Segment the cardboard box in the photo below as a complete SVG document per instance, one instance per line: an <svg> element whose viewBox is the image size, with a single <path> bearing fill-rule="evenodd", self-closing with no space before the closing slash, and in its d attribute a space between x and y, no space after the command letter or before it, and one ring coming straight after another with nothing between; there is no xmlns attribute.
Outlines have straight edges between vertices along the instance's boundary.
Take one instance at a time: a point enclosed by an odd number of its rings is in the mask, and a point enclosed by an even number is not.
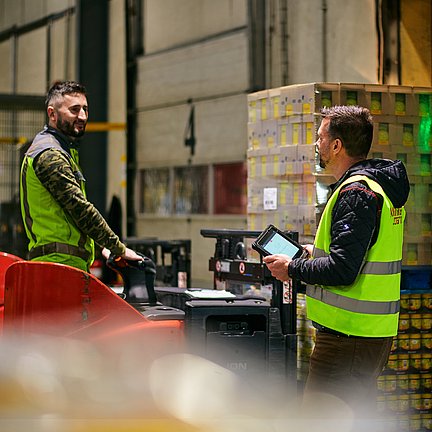
<svg viewBox="0 0 432 432"><path fill-rule="evenodd" d="M277 121L277 132L278 142L279 146L285 146L289 144L289 139L290 141L289 134L289 127L290 129L289 123L286 118L281 120Z"/></svg>
<svg viewBox="0 0 432 432"><path fill-rule="evenodd" d="M366 106L370 111L373 116L378 115L392 115L391 108L391 101L387 85L371 85L367 84L364 86L365 92L365 96Z"/></svg>
<svg viewBox="0 0 432 432"><path fill-rule="evenodd" d="M418 134L418 125L411 122L399 122L395 124L389 124L389 141L391 146L402 146L406 147L406 151L416 151L417 142ZM403 118L409 119L409 117L400 117Z"/></svg>
<svg viewBox="0 0 432 432"><path fill-rule="evenodd" d="M269 92L270 114L270 119L274 119L276 120L280 119L281 116L280 109L281 88L276 88L274 89L270 89Z"/></svg>
<svg viewBox="0 0 432 432"><path fill-rule="evenodd" d="M256 114L257 121L264 121L270 119L270 108L269 91L267 90L263 90L256 93L256 110L257 116Z"/></svg>
<svg viewBox="0 0 432 432"><path fill-rule="evenodd" d="M404 242L403 247L403 264L410 265L419 265L419 245L418 243L410 242Z"/></svg>
<svg viewBox="0 0 432 432"><path fill-rule="evenodd" d="M381 149L383 146L388 147L390 146L390 123L384 122L380 122L378 123L374 123L373 126L374 130L373 135L373 140L372 147L379 146ZM382 150L385 151L390 151L388 150Z"/></svg>
<svg viewBox="0 0 432 432"><path fill-rule="evenodd" d="M413 174L420 171L420 155L414 151L410 148L405 146L400 145L398 146L392 146L392 153L390 159L395 160L399 160L403 162L406 168L409 176L411 172Z"/></svg>
<svg viewBox="0 0 432 432"><path fill-rule="evenodd" d="M339 84L335 83L312 83L310 84L302 84L283 87L281 89L280 104L280 112L281 116L289 117L293 115L306 115L315 113L319 113L321 108L327 106L327 107L340 104L340 97Z"/></svg>
<svg viewBox="0 0 432 432"><path fill-rule="evenodd" d="M256 93L252 93L247 95L248 107L248 123L255 123L257 120L257 95Z"/></svg>
<svg viewBox="0 0 432 432"><path fill-rule="evenodd" d="M280 168L279 172L281 176L289 176L302 174L302 167L298 163L297 146L293 145L284 146L280 147Z"/></svg>
<svg viewBox="0 0 432 432"><path fill-rule="evenodd" d="M265 227L263 221L263 215L260 213L249 213L248 211L247 220L247 225L249 230L263 230Z"/></svg>
<svg viewBox="0 0 432 432"><path fill-rule="evenodd" d="M298 219L298 206L290 206L288 205L281 208L280 211L279 228L282 230L293 231L297 231Z"/></svg>
<svg viewBox="0 0 432 432"><path fill-rule="evenodd" d="M432 113L432 88L428 87L413 87L413 92L415 103L418 107L418 115L421 117L430 117Z"/></svg>
<svg viewBox="0 0 432 432"><path fill-rule="evenodd" d="M317 83L315 91L315 103L314 101L315 109L311 112L315 112L316 114L320 113L321 108L333 106L341 104L340 97L340 85L337 83Z"/></svg>
<svg viewBox="0 0 432 432"><path fill-rule="evenodd" d="M314 112L315 90L316 84L312 83L310 84L302 84L283 87L281 88L280 107L281 116L289 117L295 115L309 114Z"/></svg>
<svg viewBox="0 0 432 432"><path fill-rule="evenodd" d="M277 177L281 175L280 168L280 162L281 156L280 151L280 147L276 147L276 148L269 149L268 154L266 161L267 166L266 169L266 175L270 177Z"/></svg>
<svg viewBox="0 0 432 432"><path fill-rule="evenodd" d="M256 150L262 148L267 146L263 146L263 141L262 122L249 122L247 128L248 126L248 149Z"/></svg>
<svg viewBox="0 0 432 432"><path fill-rule="evenodd" d="M431 163L431 155L430 153L428 154L420 154L420 163L419 168L420 166L420 173L418 173L422 176L427 176L427 177L431 176L432 172Z"/></svg>
<svg viewBox="0 0 432 432"><path fill-rule="evenodd" d="M413 190L414 205L415 209L421 212L427 212L432 213L432 185L427 183L417 183L413 184L410 184L411 188L410 195Z"/></svg>
<svg viewBox="0 0 432 432"><path fill-rule="evenodd" d="M412 87L407 86L403 86L389 85L389 91L391 107L391 111L394 115L399 116L418 116L418 101L417 104L413 92Z"/></svg>
<svg viewBox="0 0 432 432"><path fill-rule="evenodd" d="M355 105L360 106L367 107L368 104L366 98L366 93L364 84L344 83L340 85L340 105Z"/></svg>
<svg viewBox="0 0 432 432"><path fill-rule="evenodd" d="M316 232L317 225L316 220L316 209L314 205L300 205L298 211L298 228L300 235L305 236L313 236Z"/></svg>
<svg viewBox="0 0 432 432"><path fill-rule="evenodd" d="M269 150L265 148L266 149L249 149L247 152L247 166L248 178L260 178L264 176L266 167L263 168L263 163L265 164L267 162L266 158L268 154Z"/></svg>
<svg viewBox="0 0 432 432"><path fill-rule="evenodd" d="M275 147L278 146L279 142L278 133L278 125L277 120L269 120L262 122L262 133L263 143L266 147L270 149Z"/></svg>
<svg viewBox="0 0 432 432"><path fill-rule="evenodd" d="M405 220L405 225L404 229L406 233L410 236L414 237L418 237L422 235L421 232L421 215L418 213L411 212L407 212Z"/></svg>
<svg viewBox="0 0 432 432"><path fill-rule="evenodd" d="M316 172L316 150L315 145L303 144L297 146L297 160L299 167L299 171L303 174L312 174Z"/></svg>

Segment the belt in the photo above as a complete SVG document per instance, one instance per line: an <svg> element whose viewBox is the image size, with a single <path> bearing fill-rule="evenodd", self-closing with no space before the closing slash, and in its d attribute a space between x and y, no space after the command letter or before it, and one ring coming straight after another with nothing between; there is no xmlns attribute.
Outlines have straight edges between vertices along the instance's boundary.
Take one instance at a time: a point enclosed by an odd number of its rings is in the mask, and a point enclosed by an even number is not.
<svg viewBox="0 0 432 432"><path fill-rule="evenodd" d="M362 336L349 335L335 330L321 325L315 322L312 322L313 326L319 331L325 333L331 334L340 337L359 338L365 338Z"/></svg>
<svg viewBox="0 0 432 432"><path fill-rule="evenodd" d="M30 260L38 257L54 253L60 253L75 256L80 258L86 261L90 258L90 252L84 249L77 246L56 242L54 242L39 246L33 248L29 251L28 256Z"/></svg>

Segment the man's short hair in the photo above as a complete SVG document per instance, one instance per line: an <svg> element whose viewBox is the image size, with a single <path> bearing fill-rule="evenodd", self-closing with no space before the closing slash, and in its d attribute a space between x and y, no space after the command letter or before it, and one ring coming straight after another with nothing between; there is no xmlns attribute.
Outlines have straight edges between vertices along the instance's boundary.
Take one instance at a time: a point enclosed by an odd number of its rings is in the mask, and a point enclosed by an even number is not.
<svg viewBox="0 0 432 432"><path fill-rule="evenodd" d="M49 105L53 105L58 99L62 98L66 95L73 94L82 94L87 96L86 92L86 88L81 84L77 82L73 81L58 81L53 84L49 90L46 97L45 106L47 109Z"/></svg>
<svg viewBox="0 0 432 432"><path fill-rule="evenodd" d="M366 108L358 106L335 106L321 109L321 117L329 119L328 130L329 135L333 139L339 138L342 142L349 157L366 157L372 145L373 133L373 120L369 110Z"/></svg>

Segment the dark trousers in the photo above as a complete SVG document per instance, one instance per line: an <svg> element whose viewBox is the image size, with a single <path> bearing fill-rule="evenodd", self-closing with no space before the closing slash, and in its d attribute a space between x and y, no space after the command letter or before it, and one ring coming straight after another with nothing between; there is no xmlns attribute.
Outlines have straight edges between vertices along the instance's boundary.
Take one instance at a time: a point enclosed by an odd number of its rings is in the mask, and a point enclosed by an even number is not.
<svg viewBox="0 0 432 432"><path fill-rule="evenodd" d="M378 338L348 337L317 330L316 343L310 359L309 373L305 388L305 395L317 392L330 394L341 400L351 408L357 418L375 417L376 399L376 381L387 362L392 344L392 337Z"/></svg>

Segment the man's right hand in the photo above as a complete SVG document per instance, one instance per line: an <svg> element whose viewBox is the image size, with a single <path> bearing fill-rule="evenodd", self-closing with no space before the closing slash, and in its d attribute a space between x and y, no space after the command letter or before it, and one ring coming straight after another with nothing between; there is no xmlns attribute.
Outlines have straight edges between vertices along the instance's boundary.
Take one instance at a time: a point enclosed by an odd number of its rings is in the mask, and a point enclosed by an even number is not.
<svg viewBox="0 0 432 432"><path fill-rule="evenodd" d="M123 255L121 255L121 257L127 260L136 261L143 261L144 259L143 257L139 255L134 251L132 249L126 248L126 249Z"/></svg>
<svg viewBox="0 0 432 432"><path fill-rule="evenodd" d="M120 256L125 259L127 260L136 261L142 261L143 257L139 255L134 251L132 249L126 248L124 253ZM107 248L103 248L102 251L102 256L107 260L109 257L111 253Z"/></svg>

